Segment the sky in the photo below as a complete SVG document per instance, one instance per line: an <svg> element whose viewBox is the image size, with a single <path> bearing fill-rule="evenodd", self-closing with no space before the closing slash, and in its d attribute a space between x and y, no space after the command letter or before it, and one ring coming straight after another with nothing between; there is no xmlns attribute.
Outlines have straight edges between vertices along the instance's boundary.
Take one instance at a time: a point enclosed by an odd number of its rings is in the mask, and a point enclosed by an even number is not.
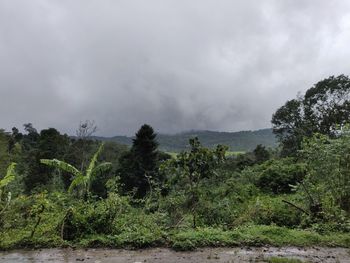
<svg viewBox="0 0 350 263"><path fill-rule="evenodd" d="M9 130L14 126L21 127L25 123L31 122L38 130L52 126L65 133L73 134L81 121L93 119L98 127L98 136L133 135L142 124L147 123L160 133L173 133L190 130L240 131L271 127L270 120L274 111L288 100L305 91L319 81L332 75L350 74L350 0L146 0L0 0L0 127Z"/></svg>

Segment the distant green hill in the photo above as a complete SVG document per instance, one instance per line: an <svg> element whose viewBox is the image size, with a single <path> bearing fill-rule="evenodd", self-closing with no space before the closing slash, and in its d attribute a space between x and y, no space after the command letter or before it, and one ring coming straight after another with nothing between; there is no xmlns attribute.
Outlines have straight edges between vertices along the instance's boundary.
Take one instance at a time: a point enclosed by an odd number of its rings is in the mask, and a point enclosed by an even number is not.
<svg viewBox="0 0 350 263"><path fill-rule="evenodd" d="M160 145L159 148L164 151L171 152L179 152L188 149L188 142L190 138L197 136L203 145L210 148L214 147L218 144L223 144L229 146L229 151L251 151L259 144L269 147L276 147L276 140L275 136L272 132L272 129L260 129L262 130L251 131L229 132L203 131L194 131L184 132L172 135L160 134L157 135L157 139ZM94 137L94 139L105 141L114 141L122 144L131 145L133 137L121 136L115 136L113 137Z"/></svg>

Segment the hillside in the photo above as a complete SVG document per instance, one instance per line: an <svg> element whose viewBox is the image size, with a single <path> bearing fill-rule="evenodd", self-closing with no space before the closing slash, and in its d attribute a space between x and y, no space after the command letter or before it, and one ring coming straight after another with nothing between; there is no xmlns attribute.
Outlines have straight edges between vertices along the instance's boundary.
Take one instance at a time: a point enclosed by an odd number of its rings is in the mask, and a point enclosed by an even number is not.
<svg viewBox="0 0 350 263"><path fill-rule="evenodd" d="M262 130L251 131L229 132L203 131L194 131L184 132L172 135L162 134L157 134L157 139L160 145L160 150L171 152L179 152L188 148L188 140L196 136L198 137L204 146L211 148L218 144L223 144L229 146L229 151L249 151L254 149L259 143L268 147L276 147L276 139L271 129L260 129ZM114 141L122 144L131 145L132 143L132 137L122 136L116 136L112 137L94 137L94 139L105 141Z"/></svg>

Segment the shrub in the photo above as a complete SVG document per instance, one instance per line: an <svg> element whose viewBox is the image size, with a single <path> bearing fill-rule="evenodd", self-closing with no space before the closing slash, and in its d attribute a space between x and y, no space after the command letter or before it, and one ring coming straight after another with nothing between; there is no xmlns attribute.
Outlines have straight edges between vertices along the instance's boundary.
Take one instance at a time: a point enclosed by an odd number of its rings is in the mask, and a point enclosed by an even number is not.
<svg viewBox="0 0 350 263"><path fill-rule="evenodd" d="M311 214L315 217L321 218L330 218L339 217L340 210L345 211L349 216L350 212L350 169L349 165L350 161L350 136L348 131L344 131L340 137L333 139L323 135L317 134L313 137L305 141L301 153L307 165L307 175L302 185L300 185L299 190L304 196Z"/></svg>
<svg viewBox="0 0 350 263"><path fill-rule="evenodd" d="M294 159L290 158L285 158L283 159L277 159L268 161L260 165L257 165L244 172L252 173L255 180L256 186L268 193L280 194L281 193L290 193L292 190L292 186L302 181L306 173L306 169L305 164L301 163L297 163Z"/></svg>
<svg viewBox="0 0 350 263"><path fill-rule="evenodd" d="M61 228L63 238L67 240L73 240L85 235L98 234L108 234L114 231L114 220L130 208L126 198L122 197L112 193L108 198L90 203L88 202L78 202L75 206L68 208L62 221Z"/></svg>
<svg viewBox="0 0 350 263"><path fill-rule="evenodd" d="M272 224L280 226L293 227L297 226L301 223L302 217L301 219L302 212L286 204L281 200L288 199L293 199L287 196L283 198L284 197L280 197L258 196L255 200L250 202L247 208L245 213L242 214L240 218L237 219L236 224L241 224L247 222L252 222L256 224L263 225L270 225Z"/></svg>

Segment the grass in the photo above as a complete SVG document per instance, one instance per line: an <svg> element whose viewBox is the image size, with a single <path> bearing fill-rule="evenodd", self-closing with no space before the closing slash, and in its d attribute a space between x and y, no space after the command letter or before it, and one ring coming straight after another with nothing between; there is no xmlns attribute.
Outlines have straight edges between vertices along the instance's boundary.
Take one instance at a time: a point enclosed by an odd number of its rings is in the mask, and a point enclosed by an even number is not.
<svg viewBox="0 0 350 263"><path fill-rule="evenodd" d="M321 246L340 247L350 247L350 235L343 233L335 233L327 235L321 235L311 231L290 229L282 227L272 226L247 226L245 227L240 227L234 230L228 231L224 231L219 229L209 228L183 231L175 233L171 238L173 248L181 250L190 250L199 247L204 247L208 246L212 247L221 246L238 246L242 245L259 246L268 245L280 247L281 246L288 246L307 247L315 245Z"/></svg>
<svg viewBox="0 0 350 263"><path fill-rule="evenodd" d="M164 247L170 247L176 250L193 250L200 247L212 247L239 246L243 245L256 246L268 245L275 246L290 246L307 247L315 245L319 246L342 247L350 247L350 236L345 233L335 233L327 235L321 235L311 231L290 229L276 226L245 226L230 231L226 231L216 228L204 228L166 231L148 229L144 228L140 231L130 230L125 230L119 233L111 235L101 235L97 234L84 236L74 241L64 241L59 236L58 231L49 230L44 228L40 229L33 238L29 238L29 231L25 230L12 230L1 234L0 247L1 250L20 248L37 248L60 247L102 247L125 248Z"/></svg>
<svg viewBox="0 0 350 263"><path fill-rule="evenodd" d="M229 156L236 156L241 154L245 154L247 152L243 151L227 151L226 154L227 158Z"/></svg>
<svg viewBox="0 0 350 263"><path fill-rule="evenodd" d="M266 260L266 262L271 263L302 263L307 261L301 261L303 260L289 258L275 257L271 257Z"/></svg>

